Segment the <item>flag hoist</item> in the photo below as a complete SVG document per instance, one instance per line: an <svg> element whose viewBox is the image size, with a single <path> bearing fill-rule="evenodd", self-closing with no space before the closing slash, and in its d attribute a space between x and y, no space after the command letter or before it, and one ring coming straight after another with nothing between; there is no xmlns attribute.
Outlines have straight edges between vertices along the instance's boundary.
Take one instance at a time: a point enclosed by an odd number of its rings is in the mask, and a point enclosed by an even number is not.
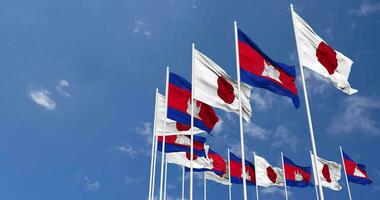
<svg viewBox="0 0 380 200"><path fill-rule="evenodd" d="M297 32L295 31L294 14L293 6L294 5L290 4L292 18L294 31L297 49L300 70L301 74L301 78L303 87L305 103L307 116L309 129L312 147L314 164L313 169L317 169L316 165L317 161L317 153L314 135L313 127L310 110L309 105L308 97L305 80L303 69L303 63L301 63L300 55L300 51L297 40ZM320 183L320 178L318 170L316 170L316 179L319 191L319 198L320 200L324 200L324 198L322 186Z"/></svg>
<svg viewBox="0 0 380 200"><path fill-rule="evenodd" d="M241 90L240 71L240 64L239 57L238 40L237 23L238 22L234 21L234 27L235 43L235 47L236 65L237 75L238 91L239 111L239 122L240 136L241 150L242 166L243 186L243 196L244 200L247 200L247 189L246 178L245 159L244 139L243 126L242 108L241 99Z"/></svg>

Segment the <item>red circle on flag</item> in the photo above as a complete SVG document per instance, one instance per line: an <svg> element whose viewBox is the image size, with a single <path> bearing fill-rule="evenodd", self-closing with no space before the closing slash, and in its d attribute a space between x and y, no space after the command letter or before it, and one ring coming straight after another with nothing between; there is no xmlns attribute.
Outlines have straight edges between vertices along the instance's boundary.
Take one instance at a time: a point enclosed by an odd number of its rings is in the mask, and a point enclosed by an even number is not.
<svg viewBox="0 0 380 200"><path fill-rule="evenodd" d="M325 178L328 183L332 182L330 175L329 168L327 164L324 164L322 170L322 174L324 178Z"/></svg>
<svg viewBox="0 0 380 200"><path fill-rule="evenodd" d="M189 161L191 158L191 153L187 152L186 153L186 157ZM199 157L197 155L193 154L193 159L191 160L195 160Z"/></svg>
<svg viewBox="0 0 380 200"><path fill-rule="evenodd" d="M267 170L267 175L270 180L272 183L276 183L277 175L273 168L269 166L266 170Z"/></svg>
<svg viewBox="0 0 380 200"><path fill-rule="evenodd" d="M179 131L187 131L192 127L190 125L186 125L179 122L176 122L176 129Z"/></svg>
<svg viewBox="0 0 380 200"><path fill-rule="evenodd" d="M228 82L225 78L220 76L217 80L218 87L217 92L218 96L226 103L229 104L233 103L235 99L234 90L234 89L231 83Z"/></svg>
<svg viewBox="0 0 380 200"><path fill-rule="evenodd" d="M337 62L336 54L335 50L322 41L318 46L317 50L316 51L316 55L318 59L318 60L326 69L330 75L334 73L338 65L338 60Z"/></svg>

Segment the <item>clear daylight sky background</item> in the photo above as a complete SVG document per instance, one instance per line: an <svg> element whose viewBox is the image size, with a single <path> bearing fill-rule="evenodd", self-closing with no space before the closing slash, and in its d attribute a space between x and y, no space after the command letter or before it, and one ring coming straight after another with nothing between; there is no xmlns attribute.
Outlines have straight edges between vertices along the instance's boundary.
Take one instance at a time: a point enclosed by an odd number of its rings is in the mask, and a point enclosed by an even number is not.
<svg viewBox="0 0 380 200"><path fill-rule="evenodd" d="M233 26L233 21L237 19L239 27L245 32L274 60L297 66L298 75L299 71L289 5L293 3L297 12L332 46L343 53L354 61L349 81L359 91L356 95L349 96L337 90L324 79L305 69L317 146L319 155L326 159L340 162L339 145L354 159L365 164L374 183L369 186L351 185L353 199L372 200L380 199L380 163L379 156L380 128L379 63L380 41L380 1L372 0L297 0L293 1L275 0L238 0L234 1L202 0L0 0L0 199L15 200L110 200L147 199L150 162L150 142L152 131L155 87L164 92L165 65L171 66L171 70L191 80L191 43L225 69L232 77L236 77ZM251 103L254 111L251 124L245 124L246 159L253 160L253 150L275 165L280 165L280 151L300 165L310 165L309 152L311 148L302 89L299 78L297 84L301 101L301 109L295 110L289 99L257 88L252 89ZM239 155L238 115L218 110L220 122L214 132L214 137L207 136L208 144L227 159L227 146ZM181 171L178 166L169 165L167 200L179 199L181 193ZM228 188L213 182L208 182L208 199L228 199ZM315 199L314 188L290 188L290 199ZM283 199L283 188L260 188L261 199ZM339 192L324 189L326 199L348 199L345 183L342 178L343 189ZM195 177L195 200L203 197L201 175ZM242 186L233 185L233 199L242 199ZM254 186L248 189L249 199L254 199Z"/></svg>

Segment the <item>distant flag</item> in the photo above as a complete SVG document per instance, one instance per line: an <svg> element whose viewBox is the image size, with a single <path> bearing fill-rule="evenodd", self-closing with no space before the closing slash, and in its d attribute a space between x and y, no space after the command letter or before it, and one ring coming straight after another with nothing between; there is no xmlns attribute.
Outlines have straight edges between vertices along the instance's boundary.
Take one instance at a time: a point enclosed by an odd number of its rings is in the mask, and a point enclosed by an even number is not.
<svg viewBox="0 0 380 200"><path fill-rule="evenodd" d="M292 13L295 32L299 55L300 63L304 66L329 79L334 85L338 89L350 95L356 93L358 90L351 88L348 79L353 61L341 53L337 51L328 45L322 38L318 36L310 26L294 11Z"/></svg>
<svg viewBox="0 0 380 200"><path fill-rule="evenodd" d="M284 186L284 178L283 171L282 169L277 167L273 167L265 158L255 155L254 160L256 172L256 181L258 186L262 186L266 187L271 186Z"/></svg>
<svg viewBox="0 0 380 200"><path fill-rule="evenodd" d="M319 178L322 186L326 187L333 190L338 191L342 189L343 188L339 185L339 181L341 178L341 165L335 162L326 160L319 157L317 157L317 162L316 164L318 172L320 176ZM311 158L313 165L314 165L313 153ZM315 174L313 175L317 177Z"/></svg>
<svg viewBox="0 0 380 200"><path fill-rule="evenodd" d="M290 187L303 187L312 186L311 181L310 183L311 175L311 167L303 167L296 165L293 161L288 158L284 156L284 172L286 179L286 185Z"/></svg>
<svg viewBox="0 0 380 200"><path fill-rule="evenodd" d="M234 112L239 114L238 90L238 86L237 82L232 79L224 70L213 61L205 55L198 50L194 49L194 73L195 75L193 84L196 89L194 92L194 98L210 105L211 106L225 110L229 112ZM251 87L242 83L241 88L242 111L243 117L246 121L249 121L252 113L250 103Z"/></svg>
<svg viewBox="0 0 380 200"><path fill-rule="evenodd" d="M230 171L231 177L231 183L236 184L242 184L243 182L242 163L242 159L232 153L230 153L230 165L231 173ZM245 173L246 177L246 181L247 185L254 185L256 184L255 173L255 166L250 162L246 160L245 163L246 172Z"/></svg>
<svg viewBox="0 0 380 200"><path fill-rule="evenodd" d="M165 118L166 120L166 131L165 136L172 135L176 135L180 134L185 135L191 135L191 131L189 130L188 126L175 121L165 117L165 96L162 96L164 95L158 93L157 98L157 104L156 113L157 111L156 133L154 133L158 136L163 136L163 129ZM194 127L194 134L205 132L198 128Z"/></svg>
<svg viewBox="0 0 380 200"><path fill-rule="evenodd" d="M372 183L372 180L369 179L366 169L366 167L362 164L357 163L353 160L344 152L343 153L344 165L345 165L347 177L349 182L357 183L358 184L367 185Z"/></svg>
<svg viewBox="0 0 380 200"><path fill-rule="evenodd" d="M167 162L170 163L179 165L187 167L190 167L190 162L191 154L188 152L176 152L172 153L166 153ZM193 154L193 166L194 170L197 169L201 169L210 168L212 167L210 162L207 158L202 156L198 156L195 154Z"/></svg>
<svg viewBox="0 0 380 200"><path fill-rule="evenodd" d="M190 136L184 135L172 135L170 136L165 136L165 151L166 153L179 152L186 152L190 153L191 149L191 141ZM206 156L205 148L206 144L205 143L206 139L204 137L198 136L194 136L194 153L198 156ZM158 136L158 140L157 147L158 151L162 151L163 137L164 136Z"/></svg>
<svg viewBox="0 0 380 200"><path fill-rule="evenodd" d="M191 84L185 79L174 73L170 73L169 77L168 106L167 114L168 118L181 123L183 125L182 130L190 130L191 120ZM210 106L200 101L196 100L196 104L194 107L194 126L209 133L210 133L216 124L219 120L213 108Z"/></svg>
<svg viewBox="0 0 380 200"><path fill-rule="evenodd" d="M265 54L263 52L247 35L240 30L238 30L238 43L240 66L241 81L253 86L263 88L271 91L277 94L290 97L295 107L298 108L300 105L297 88L295 82L296 76L295 67L286 65L273 60Z"/></svg>
<svg viewBox="0 0 380 200"><path fill-rule="evenodd" d="M213 171L205 171L206 179L211 180L224 185L230 185L229 180L228 174L226 174L220 175L216 173Z"/></svg>

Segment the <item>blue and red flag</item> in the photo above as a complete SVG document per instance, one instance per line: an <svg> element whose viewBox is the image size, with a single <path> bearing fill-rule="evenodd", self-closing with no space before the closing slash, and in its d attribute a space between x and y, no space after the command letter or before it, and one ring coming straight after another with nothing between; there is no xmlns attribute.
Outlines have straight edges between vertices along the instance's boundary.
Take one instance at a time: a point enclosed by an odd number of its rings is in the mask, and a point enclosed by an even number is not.
<svg viewBox="0 0 380 200"><path fill-rule="evenodd" d="M262 88L267 89L277 94L290 97L295 107L298 108L300 105L297 88L295 82L296 76L295 67L286 65L275 61L262 52L262 51L247 35L240 30L238 30L238 43L240 66L241 81L253 86Z"/></svg>
<svg viewBox="0 0 380 200"><path fill-rule="evenodd" d="M286 180L286 182L287 186L292 187L303 187L312 186L311 181L310 183L311 175L311 167L302 167L297 165L292 161L288 158L284 156L283 158L284 160L284 169Z"/></svg>
<svg viewBox="0 0 380 200"><path fill-rule="evenodd" d="M186 152L190 153L191 151L191 141L190 136L186 135L171 135L169 136L165 136L165 152L167 153L180 152ZM206 138L199 136L194 136L193 148L195 150L193 151L195 155L203 157L206 156L205 149L205 144ZM163 136L158 136L157 150L162 152Z"/></svg>
<svg viewBox="0 0 380 200"><path fill-rule="evenodd" d="M207 157L210 161L212 165L212 169L206 169L208 168L200 169L192 169L197 172L212 171L216 173L217 175L222 176L227 173L227 164L226 162L221 155L217 153L211 149L209 149L207 155ZM186 167L186 171L188 171L191 169L187 168Z"/></svg>
<svg viewBox="0 0 380 200"><path fill-rule="evenodd" d="M187 80L176 74L170 72L169 79L168 104L168 108L167 117L182 124L182 130L190 130L191 120L191 84ZM194 126L209 133L211 132L215 125L219 120L213 108L205 103L195 100L196 104L194 107Z"/></svg>
<svg viewBox="0 0 380 200"><path fill-rule="evenodd" d="M362 164L357 163L350 158L347 154L343 152L344 163L346 171L346 176L347 174L348 181L355 183L364 185L368 185L372 183L372 180L369 179L366 169L366 167Z"/></svg>
<svg viewBox="0 0 380 200"><path fill-rule="evenodd" d="M238 157L232 153L230 153L230 169L231 179L231 183L237 184L241 184L243 183L242 164L242 159ZM255 173L255 169L254 165L250 162L246 160L245 162L246 174L246 181L247 185L255 185L256 183Z"/></svg>

